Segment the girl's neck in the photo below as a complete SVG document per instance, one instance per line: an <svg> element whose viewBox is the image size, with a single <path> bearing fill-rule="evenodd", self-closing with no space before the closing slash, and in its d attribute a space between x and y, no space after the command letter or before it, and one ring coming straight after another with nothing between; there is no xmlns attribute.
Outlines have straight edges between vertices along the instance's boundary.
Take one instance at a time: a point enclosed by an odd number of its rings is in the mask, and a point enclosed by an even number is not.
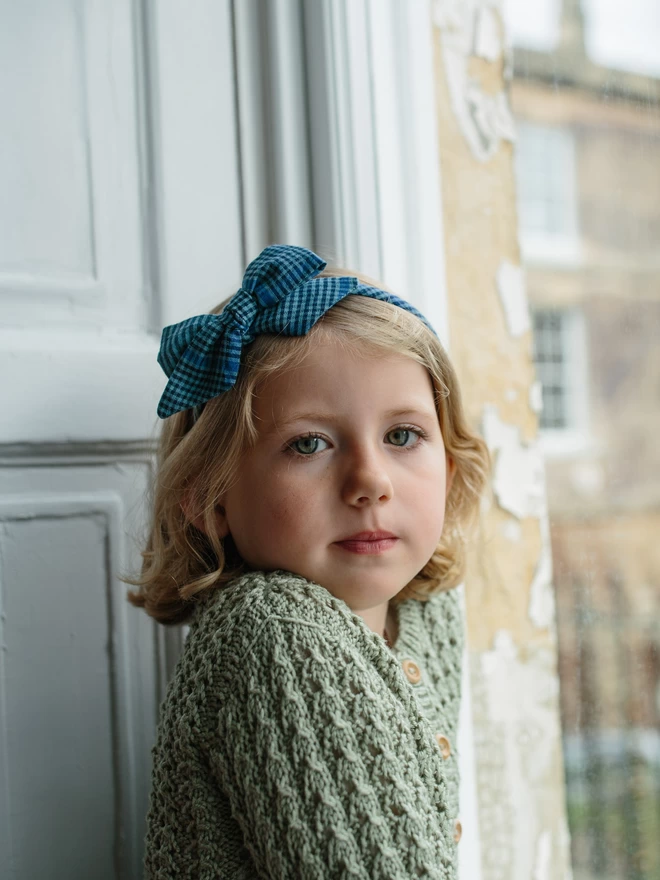
<svg viewBox="0 0 660 880"><path fill-rule="evenodd" d="M396 641L398 634L397 616L390 604L388 607L385 624L383 635L389 647L393 647Z"/></svg>

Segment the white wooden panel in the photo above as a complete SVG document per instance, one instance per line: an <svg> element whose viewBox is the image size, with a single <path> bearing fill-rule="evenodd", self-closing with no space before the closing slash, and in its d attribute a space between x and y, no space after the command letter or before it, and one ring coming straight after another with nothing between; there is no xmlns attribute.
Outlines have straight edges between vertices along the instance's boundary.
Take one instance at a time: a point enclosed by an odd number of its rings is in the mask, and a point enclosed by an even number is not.
<svg viewBox="0 0 660 880"><path fill-rule="evenodd" d="M11 854L14 877L75 876L113 877L114 815L120 812L119 793L114 781L111 630L108 614L108 561L106 553L109 525L106 515L82 509L71 517L38 504L35 519L5 519L0 536L2 575L3 657L0 684L4 709L4 791L8 812L3 815L6 842L2 852ZM34 829L39 828L39 846L35 846Z"/></svg>
<svg viewBox="0 0 660 880"><path fill-rule="evenodd" d="M30 332L0 330L0 375L6 380L0 383L0 410L6 415L0 419L0 444L118 441L133 441L155 436L158 421L156 413L157 403L167 379L157 363L158 339L140 334L115 334L98 331L87 334L61 330L57 333L42 330Z"/></svg>
<svg viewBox="0 0 660 880"><path fill-rule="evenodd" d="M158 204L160 299L161 324L172 323L205 311L239 288L244 271L241 216L231 8L231 0L197 0L193 3L183 3L178 0L160 0L149 4L148 32L153 45L150 74L154 97L152 133L160 195Z"/></svg>
<svg viewBox="0 0 660 880"><path fill-rule="evenodd" d="M0 274L0 375L13 378L0 384L0 410L12 416L0 420L0 444L133 441L154 436L156 405L166 380L156 362L160 326L205 311L239 287L244 269L230 3L208 0L191 5L168 2L34 0L24 4L5 3L4 19L18 46L11 58L14 70L23 56L31 58L37 71L34 88L24 91L20 69L11 75L18 79L16 94L4 98L9 115L2 126L16 155L36 132L49 144L39 117L24 131L15 122L23 118L22 101L33 109L57 99L76 121L58 133L61 149L51 151L48 174L34 179L33 188L39 201L45 182L70 175L66 161L60 169L58 155L75 152L78 141L85 141L89 159L84 171L90 202L87 230L92 240L92 274L61 273L37 261L29 271ZM79 47L78 80L61 75L50 85L39 61L38 1L47 4L60 45ZM57 189L49 219L71 227L65 194ZM11 224L12 206L0 200L0 214ZM35 249L39 244L28 228L21 232Z"/></svg>
<svg viewBox="0 0 660 880"><path fill-rule="evenodd" d="M148 462L92 461L74 466L65 459L57 467L44 459L40 466L0 468L0 630L3 648L0 657L0 854L11 853L11 873L2 872L3 880L21 880L28 877L140 877L143 838L150 773L150 752L162 690L156 660L163 647L161 633L157 639L153 622L125 601L126 586L117 581L118 572L138 567L137 540L145 515L143 500L148 472ZM40 847L35 847L34 828L39 828Z"/></svg>
<svg viewBox="0 0 660 880"><path fill-rule="evenodd" d="M31 327L40 325L146 327L148 306L142 295L142 242L136 97L138 53L131 0L117 0L111 3L81 3L74 0L28 0L24 3L0 0L0 56L4 60L0 94L0 194L0 320L4 326Z"/></svg>
<svg viewBox="0 0 660 880"><path fill-rule="evenodd" d="M90 192L82 36L77 26L73 2L60 4L47 0L33 0L20 4L3 0L0 11L3 26L0 30L0 57L4 60L0 94L0 116L4 123L0 133L0 189L6 209L0 212L0 266L3 273L19 273L93 279L94 263L90 218ZM53 166L58 166L59 174L53 175Z"/></svg>

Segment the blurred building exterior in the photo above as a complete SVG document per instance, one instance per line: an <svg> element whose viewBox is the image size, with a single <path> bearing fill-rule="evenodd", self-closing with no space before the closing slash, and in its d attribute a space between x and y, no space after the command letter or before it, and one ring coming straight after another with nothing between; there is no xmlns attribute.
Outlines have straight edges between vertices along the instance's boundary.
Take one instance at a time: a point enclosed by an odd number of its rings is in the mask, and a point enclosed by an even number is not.
<svg viewBox="0 0 660 880"><path fill-rule="evenodd" d="M534 358L542 387L541 440L545 456L558 627L562 725L573 864L576 880L647 880L660 876L660 442L660 79L595 65L585 51L584 17L578 0L564 0L560 44L553 53L515 47L510 98L517 125L516 169L520 238L534 327Z"/></svg>

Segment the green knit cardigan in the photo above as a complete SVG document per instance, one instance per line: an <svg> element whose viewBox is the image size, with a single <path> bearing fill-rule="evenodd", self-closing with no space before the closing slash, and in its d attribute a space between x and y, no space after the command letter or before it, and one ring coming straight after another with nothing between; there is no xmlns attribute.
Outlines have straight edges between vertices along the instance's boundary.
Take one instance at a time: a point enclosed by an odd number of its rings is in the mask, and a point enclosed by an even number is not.
<svg viewBox="0 0 660 880"><path fill-rule="evenodd" d="M426 601L408 599L397 607L399 633L393 649L342 601L319 585L286 571L251 572L208 594L197 605L188 636L163 702L153 758L152 787L147 821L145 878L320 880L351 878L401 880L422 877L455 880L457 855L458 773L456 744L463 635L462 615L455 590L437 594Z"/></svg>

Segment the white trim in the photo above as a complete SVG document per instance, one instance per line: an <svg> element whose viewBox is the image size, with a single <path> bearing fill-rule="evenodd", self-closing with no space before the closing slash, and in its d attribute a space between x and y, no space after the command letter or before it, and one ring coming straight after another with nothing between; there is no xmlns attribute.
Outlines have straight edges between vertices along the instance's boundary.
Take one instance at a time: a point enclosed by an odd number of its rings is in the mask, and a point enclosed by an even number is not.
<svg viewBox="0 0 660 880"><path fill-rule="evenodd" d="M270 121L272 138L269 159L272 168L273 202L273 222L279 240L292 244L306 245L311 239L311 214L309 172L308 168L310 159L307 139L304 79L304 55L303 32L299 0L271 0L266 5L268 33L271 39L268 56L270 64L267 73L269 89L268 107L271 115Z"/></svg>
<svg viewBox="0 0 660 880"><path fill-rule="evenodd" d="M577 237L563 236L548 236L527 232L521 228L519 235L521 255L527 267L544 267L574 269L578 268L584 264L585 260L584 248L582 242Z"/></svg>
<svg viewBox="0 0 660 880"><path fill-rule="evenodd" d="M164 385L163 375L156 361L158 342L155 338L141 334L94 331L85 333L58 328L57 333L50 331L0 330L0 375L6 378L3 384L2 407L6 417L0 420L0 444L49 443L91 442L126 442L153 438L157 422L156 407Z"/></svg>
<svg viewBox="0 0 660 880"><path fill-rule="evenodd" d="M577 185L577 152L575 134L571 129L563 126L542 125L522 119L517 124L516 160L517 200L521 252L525 262L531 265L542 265L576 267L584 262L584 252L579 230L579 195ZM524 163L534 162L534 156L530 155L535 146L540 146L543 141L549 142L551 155L545 158L550 169L544 168L544 183L550 173L549 182L550 186L561 180L561 204L563 208L562 217L564 228L560 231L527 228L524 224L524 214L522 207L529 196L521 187ZM554 189L549 197L553 198ZM559 173L554 166L559 166Z"/></svg>
<svg viewBox="0 0 660 880"><path fill-rule="evenodd" d="M408 211L408 250L410 262L410 296L438 332L445 345L449 343L448 301L446 277L440 160L431 3L426 0L409 0L405 7L407 14L408 27L403 30L406 40L400 73L405 72L405 80L400 80L402 112L407 115L403 130L407 133L406 144L407 207Z"/></svg>
<svg viewBox="0 0 660 880"><path fill-rule="evenodd" d="M481 880L482 873L478 811L478 792L476 758L474 748L474 734L472 708L470 669L470 657L466 637L462 665L461 705L460 710L458 735L459 747L458 758L460 778L460 816L463 832L458 850L459 858L459 880ZM464 623L467 629L465 589L462 583L458 588Z"/></svg>
<svg viewBox="0 0 660 880"><path fill-rule="evenodd" d="M24 301L27 296L33 301L37 298L45 303L52 303L56 301L58 306L67 305L90 306L90 302L100 309L104 306L107 298L107 285L91 277L48 274L37 275L26 273L0 273L0 295L4 297L16 295Z"/></svg>
<svg viewBox="0 0 660 880"><path fill-rule="evenodd" d="M243 261L246 266L269 242L268 184L270 169L267 163L265 106L261 32L262 22L260 0L241 0L233 3L233 19L235 54L237 105L240 137L241 185L244 248Z"/></svg>
<svg viewBox="0 0 660 880"><path fill-rule="evenodd" d="M593 441L589 436L578 431L543 429L539 434L540 447L543 455L549 458L569 458L579 455L594 454L598 451Z"/></svg>
<svg viewBox="0 0 660 880"><path fill-rule="evenodd" d="M310 144L314 201L314 250L331 262L361 271L375 278L381 276L381 245L379 225L379 199L377 186L373 121L373 79L370 61L370 37L365 0L320 0L304 6L310 116Z"/></svg>
<svg viewBox="0 0 660 880"><path fill-rule="evenodd" d="M446 290L434 79L432 19L429 0L412 0L404 5L397 0L322 0L304 7L307 41L315 242L317 252L383 281L422 310L446 342L447 337Z"/></svg>
<svg viewBox="0 0 660 880"><path fill-rule="evenodd" d="M558 309L562 316L564 383L567 393L567 410L568 426L564 429L541 428L539 434L540 446L544 455L551 458L559 458L598 452L595 440L591 432L589 406L590 394L589 390L588 345L586 322L583 312L577 307L565 309Z"/></svg>
<svg viewBox="0 0 660 880"><path fill-rule="evenodd" d="M244 217L243 224L246 264L256 257L264 247L275 242L312 246L310 163L308 136L303 26L299 0L273 0L266 5L260 0L234 0L233 5L237 85L236 92L240 132L241 179Z"/></svg>

